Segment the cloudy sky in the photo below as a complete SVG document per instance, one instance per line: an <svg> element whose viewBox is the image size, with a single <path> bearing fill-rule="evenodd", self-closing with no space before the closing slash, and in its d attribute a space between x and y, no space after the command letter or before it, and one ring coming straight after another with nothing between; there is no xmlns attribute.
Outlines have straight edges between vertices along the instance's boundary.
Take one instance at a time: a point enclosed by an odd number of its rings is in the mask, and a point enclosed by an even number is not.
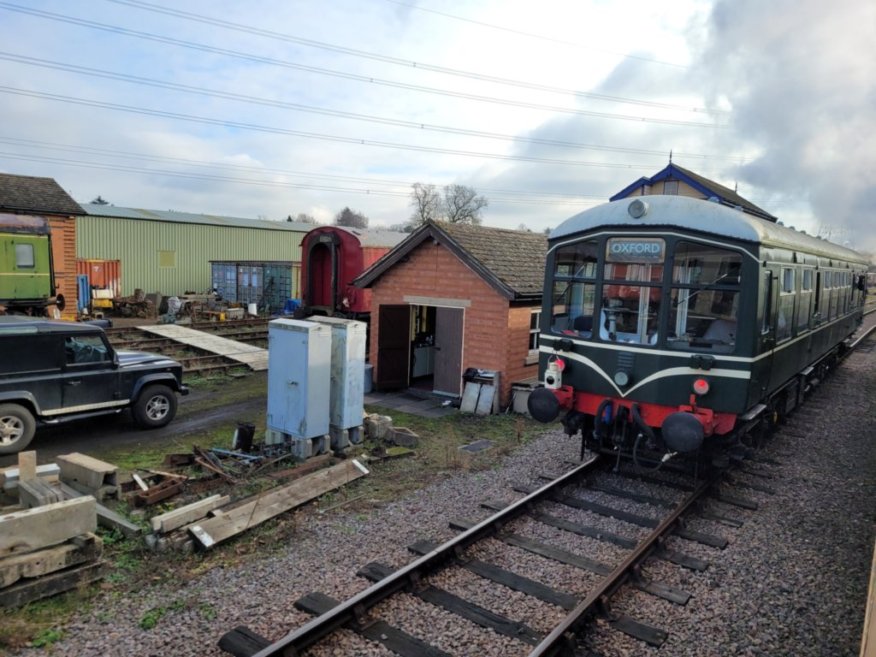
<svg viewBox="0 0 876 657"><path fill-rule="evenodd" d="M254 0L245 3L222 0L0 0L0 171L55 178L78 202L101 196L116 205L278 219L304 211L327 223L346 205L367 215L373 226L398 224L409 218L412 183L472 185L490 201L483 217L486 225L541 230L607 198L640 177L658 172L669 159L732 188L789 224L876 252L876 3L845 0L677 0L669 4L624 0Z"/></svg>

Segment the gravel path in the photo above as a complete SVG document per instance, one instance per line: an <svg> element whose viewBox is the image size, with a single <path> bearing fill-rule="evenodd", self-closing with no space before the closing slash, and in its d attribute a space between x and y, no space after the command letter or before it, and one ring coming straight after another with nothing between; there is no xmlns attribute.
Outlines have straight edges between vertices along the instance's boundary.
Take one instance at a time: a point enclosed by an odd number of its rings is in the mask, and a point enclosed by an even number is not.
<svg viewBox="0 0 876 657"><path fill-rule="evenodd" d="M648 655L857 656L876 518L876 451L873 447L876 391L876 351L853 354L776 436L765 452L781 465L755 464L752 469L772 474L773 480L740 475L740 480L775 488L775 496L739 487L732 492L760 502L761 508L753 512L715 504L715 510L746 520L739 530L704 520L694 520L691 528L726 536L732 543L723 551L672 538L669 546L709 560L711 566L702 574L652 559L645 570L654 578L689 591L695 596L684 608L636 591L623 591L614 601L614 608L669 631L669 641L658 651L619 634L600 621L586 644L607 657ZM231 545L227 567L214 569L176 587L149 588L123 598L105 595L64 630L64 638L51 648L52 656L224 655L215 644L225 631L242 624L274 641L311 618L291 606L295 599L316 590L341 600L369 586L355 571L372 560L398 567L414 559L405 547L418 539L445 540L456 534L446 526L451 518L484 518L479 501L519 498L510 488L515 484L536 485L538 472L562 470L563 460L577 458L578 442L552 430L484 472L459 472L404 499L367 514L340 510L324 515L303 511L286 551L258 561L235 566ZM414 598L405 599L413 604L407 612L396 599L380 606L387 619L457 655L526 655L526 645L494 634L487 644L471 643L473 634L486 634ZM556 607L512 592L494 593L473 574L459 570L430 577L430 582L544 632L565 615ZM617 547L551 530L523 518L512 525L514 532L555 542L578 552L614 565L623 554ZM314 655L389 655L386 650L347 631L313 651ZM519 568L539 569L536 557L493 540L472 550L480 557L515 561ZM568 567L551 571L561 575L555 586L577 594L593 576ZM593 515L592 524L635 538L647 530ZM142 630L138 623L148 611L161 607L166 610L152 630ZM545 504L541 510L561 517L566 512L560 504ZM654 509L629 501L628 509L654 516ZM648 487L637 483L633 490L649 494Z"/></svg>

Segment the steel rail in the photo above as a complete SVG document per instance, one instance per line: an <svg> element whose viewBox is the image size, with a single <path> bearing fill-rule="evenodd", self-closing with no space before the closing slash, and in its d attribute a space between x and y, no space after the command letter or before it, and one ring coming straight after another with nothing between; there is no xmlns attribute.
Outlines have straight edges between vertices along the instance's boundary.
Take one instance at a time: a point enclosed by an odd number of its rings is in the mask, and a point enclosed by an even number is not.
<svg viewBox="0 0 876 657"><path fill-rule="evenodd" d="M565 485L597 467L600 461L598 455L592 458L445 543L327 612L313 619L276 642L256 653L251 657L295 656L341 627L358 621L362 616L363 612L416 581L424 575L437 569L469 546L492 534L509 521L524 513L533 504L548 496L557 488Z"/></svg>
<svg viewBox="0 0 876 657"><path fill-rule="evenodd" d="M529 653L528 657L546 657L566 653L571 654L570 641L575 642L572 633L577 626L589 618L603 602L625 583L634 571L651 553L658 545L661 539L672 531L676 522L693 505L716 483L717 477L702 481L695 490L636 547L597 587L570 612L560 625L555 628Z"/></svg>

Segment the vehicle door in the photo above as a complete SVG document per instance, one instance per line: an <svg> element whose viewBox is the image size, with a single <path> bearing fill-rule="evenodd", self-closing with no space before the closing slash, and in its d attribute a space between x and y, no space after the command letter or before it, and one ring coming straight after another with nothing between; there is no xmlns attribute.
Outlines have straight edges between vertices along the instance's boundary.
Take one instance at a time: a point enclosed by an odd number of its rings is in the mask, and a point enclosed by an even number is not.
<svg viewBox="0 0 876 657"><path fill-rule="evenodd" d="M0 334L0 396L7 399L11 397L20 398L22 393L29 395L35 402L39 414L59 410L62 405L60 376L62 371L62 367L60 342L57 335L47 334L4 335Z"/></svg>
<svg viewBox="0 0 876 657"><path fill-rule="evenodd" d="M65 413L78 412L86 412L124 405L128 401L120 398L118 371L113 360L113 353L102 334L73 334L64 336L65 367L62 377L62 398Z"/></svg>

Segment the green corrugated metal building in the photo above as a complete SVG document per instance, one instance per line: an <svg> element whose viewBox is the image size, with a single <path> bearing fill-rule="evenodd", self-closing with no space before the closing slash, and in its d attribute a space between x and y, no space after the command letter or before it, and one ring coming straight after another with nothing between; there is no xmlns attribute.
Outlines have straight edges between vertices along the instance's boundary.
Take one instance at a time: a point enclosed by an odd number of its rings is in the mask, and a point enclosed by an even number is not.
<svg viewBox="0 0 876 657"><path fill-rule="evenodd" d="M87 215L77 217L76 248L77 259L120 260L122 296L132 295L136 287L148 293L159 292L166 296L182 294L186 291L204 292L211 288L211 261L280 261L293 263L293 297L299 298L299 275L302 237L314 226L300 223L193 214L173 211L159 211L92 204L82 204Z"/></svg>

